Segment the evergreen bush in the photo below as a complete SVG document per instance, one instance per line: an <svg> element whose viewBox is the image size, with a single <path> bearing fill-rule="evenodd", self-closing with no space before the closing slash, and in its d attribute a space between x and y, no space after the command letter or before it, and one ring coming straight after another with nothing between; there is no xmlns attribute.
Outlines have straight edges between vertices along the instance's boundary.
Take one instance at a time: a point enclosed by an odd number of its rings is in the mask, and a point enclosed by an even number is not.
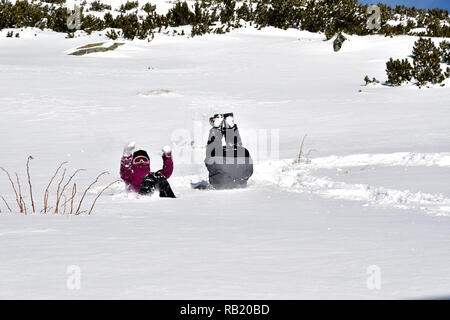
<svg viewBox="0 0 450 320"><path fill-rule="evenodd" d="M439 49L436 47L431 39L421 38L415 42L412 55L413 57L413 74L416 79L419 86L425 85L428 81L434 84L441 83L445 78L441 70L440 63L441 57Z"/></svg>
<svg viewBox="0 0 450 320"><path fill-rule="evenodd" d="M441 61L444 63L450 64L450 42L449 42L445 40L441 42L439 46L440 48Z"/></svg>
<svg viewBox="0 0 450 320"><path fill-rule="evenodd" d="M104 4L102 3L98 0L91 2L91 4L90 11L103 12L105 10L110 10L112 9L111 5Z"/></svg>
<svg viewBox="0 0 450 320"><path fill-rule="evenodd" d="M119 9L120 12L122 13L126 13L128 11L135 9L137 9L139 5L138 1L127 1L126 3L121 5Z"/></svg>
<svg viewBox="0 0 450 320"><path fill-rule="evenodd" d="M118 10L122 15L114 19L110 12L111 5L96 0L89 4L85 0L81 5L82 11L107 11L102 19L88 15L82 19L82 28L89 32L103 28L121 28L128 37L143 36L169 26L175 27L192 24L195 36L211 32L222 33L240 26L240 21L246 21L258 28L269 26L285 29L296 28L313 32L324 32L328 39L341 32L360 35L377 33L389 36L411 33L413 28L427 28L423 35L437 37L450 37L449 15L447 10L432 9L428 10L398 6L394 8L381 4L377 4L381 11L381 30L368 30L366 24L369 17L366 5L362 5L356 0L247 0L240 1L234 0L215 1L199 0L190 8L186 1L177 1L167 14L157 14L155 5L147 3L140 8L146 13L138 15L139 1L128 1L120 6ZM30 27L49 28L58 32L67 32L66 20L68 15L64 0L48 0L34 1L18 0L13 3L9 0L0 0L0 29ZM403 21L395 26L386 23L390 20ZM136 10L137 22L129 10ZM132 23L128 27L125 22Z"/></svg>
<svg viewBox="0 0 450 320"><path fill-rule="evenodd" d="M412 67L410 63L409 63L407 59L399 60L400 59L395 60L392 57L386 64L386 71L388 78L388 83L394 86L400 86L404 82L410 81L412 78Z"/></svg>

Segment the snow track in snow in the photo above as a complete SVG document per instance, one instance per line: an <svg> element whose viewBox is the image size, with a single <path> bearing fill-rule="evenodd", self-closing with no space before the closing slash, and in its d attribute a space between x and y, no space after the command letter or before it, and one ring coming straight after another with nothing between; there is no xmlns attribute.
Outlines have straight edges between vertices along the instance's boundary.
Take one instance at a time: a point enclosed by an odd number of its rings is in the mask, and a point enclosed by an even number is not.
<svg viewBox="0 0 450 320"><path fill-rule="evenodd" d="M446 198L441 194L435 194L420 192L412 192L408 190L400 190L361 183L355 184L335 181L328 177L318 177L313 174L316 169L343 168L348 167L369 166L427 166L450 167L450 153L402 153L387 154L359 154L344 156L332 156L312 159L310 163L304 164L297 164L292 160L284 160L267 162L256 165L253 180L259 183L276 184L285 191L314 194L322 197L355 201L364 201L368 205L390 206L403 209L419 209L429 214L439 216L450 216L450 199Z"/></svg>
<svg viewBox="0 0 450 320"><path fill-rule="evenodd" d="M349 167L372 165L393 166L429 166L450 167L450 153L424 153L402 152L386 154L359 154L343 156L332 156L317 158L315 158L311 165L317 168L326 168Z"/></svg>

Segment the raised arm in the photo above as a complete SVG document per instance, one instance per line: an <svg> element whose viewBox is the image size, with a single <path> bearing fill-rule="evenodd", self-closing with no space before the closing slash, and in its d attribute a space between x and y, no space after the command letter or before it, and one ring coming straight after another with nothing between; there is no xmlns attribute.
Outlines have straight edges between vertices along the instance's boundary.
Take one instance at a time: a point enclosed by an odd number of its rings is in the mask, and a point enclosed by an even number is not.
<svg viewBox="0 0 450 320"><path fill-rule="evenodd" d="M174 166L173 165L173 161L172 154L170 146L164 146L162 150L163 152L162 158L163 160L163 167L161 171L164 176L168 179L172 175Z"/></svg>
<svg viewBox="0 0 450 320"><path fill-rule="evenodd" d="M128 155L124 155L121 159L120 172L121 179L124 180L125 183L130 184L131 182L131 177L132 173L131 168L132 159L132 155L126 156Z"/></svg>
<svg viewBox="0 0 450 320"><path fill-rule="evenodd" d="M133 151L135 148L135 142L131 142L125 146L123 151L123 155L121 159L120 171L120 175L122 179L123 179L125 183L130 184L131 182L131 178L132 172L131 168L132 160L132 155Z"/></svg>

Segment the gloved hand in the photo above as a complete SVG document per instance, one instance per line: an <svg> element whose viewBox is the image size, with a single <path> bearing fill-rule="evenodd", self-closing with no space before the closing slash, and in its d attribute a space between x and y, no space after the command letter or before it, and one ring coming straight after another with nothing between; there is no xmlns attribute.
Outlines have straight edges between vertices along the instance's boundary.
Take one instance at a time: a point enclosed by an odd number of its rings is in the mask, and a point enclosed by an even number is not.
<svg viewBox="0 0 450 320"><path fill-rule="evenodd" d="M170 157L172 153L172 149L171 148L169 145L166 145L162 148L163 156L168 157Z"/></svg>
<svg viewBox="0 0 450 320"><path fill-rule="evenodd" d="M133 141L131 142L130 142L124 147L123 154L125 156L129 156L133 154L135 147L135 142Z"/></svg>

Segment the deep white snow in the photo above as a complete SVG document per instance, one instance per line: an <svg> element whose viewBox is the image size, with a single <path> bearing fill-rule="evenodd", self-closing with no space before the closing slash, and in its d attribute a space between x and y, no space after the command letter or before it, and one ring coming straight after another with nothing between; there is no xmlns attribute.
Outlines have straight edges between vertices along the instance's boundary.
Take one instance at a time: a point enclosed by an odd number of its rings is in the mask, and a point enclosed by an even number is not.
<svg viewBox="0 0 450 320"><path fill-rule="evenodd" d="M164 144L173 144L175 169L171 182L178 199L143 198L124 192L124 184L116 184L99 199L92 215L31 214L10 213L0 201L0 298L74 298L79 299L104 298L233 298L276 299L433 298L450 296L450 92L448 86L417 89L413 84L398 88L362 85L365 74L385 81L385 62L390 57L403 58L409 55L416 37L351 36L337 54L323 35L290 30L244 28L225 35L209 35L193 38L157 34L153 42L129 41L114 51L77 57L66 54L78 46L106 40L99 32L66 40L64 34L28 29L21 32L21 38L6 38L7 29L0 32L0 166L19 173L29 211L29 199L25 171L26 158L32 154L31 173L37 207L42 210L43 192L59 162L67 161L68 174L78 167L88 169L76 178L80 192L103 170L111 171L87 195L85 211L102 188L119 177L119 163L123 146L131 139L151 154L152 170L162 167L159 151ZM246 190L194 191L189 182L207 177L202 162L210 114L233 111L244 141L255 159L255 172ZM367 285L369 266L380 268L381 288L370 290ZM15 199L5 174L0 172L0 192L13 206ZM72 291L66 284L72 275L73 265L81 271L81 288ZM293 164L306 133L304 151L313 150L303 164ZM49 204L54 207L56 183L51 190Z"/></svg>

